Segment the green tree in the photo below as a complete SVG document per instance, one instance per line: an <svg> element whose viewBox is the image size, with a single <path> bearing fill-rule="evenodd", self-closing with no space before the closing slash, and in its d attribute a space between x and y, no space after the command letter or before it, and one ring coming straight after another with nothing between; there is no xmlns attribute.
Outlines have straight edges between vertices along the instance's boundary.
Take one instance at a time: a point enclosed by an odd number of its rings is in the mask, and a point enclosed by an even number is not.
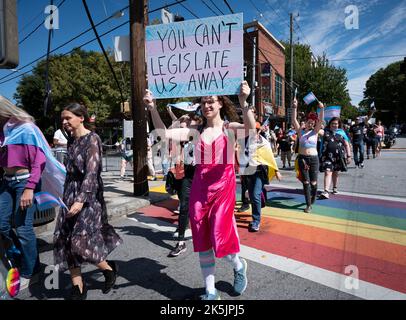
<svg viewBox="0 0 406 320"><path fill-rule="evenodd" d="M342 118L345 118L356 113L356 108L351 105L348 91L346 87L348 81L345 69L337 67L329 63L325 55L316 57L316 59L312 58L311 48L307 45L301 44L294 44L294 87L298 87L298 101L302 104L301 108L307 112L310 111L309 107L305 106L302 99L305 95L311 91L315 94L318 99L328 105L340 105L342 108ZM285 66L286 74L286 80L290 81L290 54L290 47L289 43L284 43L286 55L286 62ZM290 104L290 87L286 84L286 103Z"/></svg>
<svg viewBox="0 0 406 320"><path fill-rule="evenodd" d="M51 110L47 110L47 115L43 116L43 106L45 95L45 60L38 62L30 75L23 76L18 85L16 94L14 96L20 106L35 117L43 130L47 130L59 123L60 113L64 106L71 101L83 102L87 107L90 115L96 114L96 124L100 124L110 117L122 117L121 110L121 99L119 90L102 53L77 49L68 55L57 55L51 56L49 67L49 75L52 91L52 100L53 104ZM128 63L116 63L111 56L110 58L124 95L124 99L129 99L130 93L130 68Z"/></svg>
<svg viewBox="0 0 406 320"><path fill-rule="evenodd" d="M374 101L376 109L376 117L381 119L386 124L390 124L394 122L406 122L406 76L400 72L400 65L403 61L399 61L389 65L385 68L382 68L372 75L366 82L366 88L364 92L364 98L360 103L364 108L368 108Z"/></svg>

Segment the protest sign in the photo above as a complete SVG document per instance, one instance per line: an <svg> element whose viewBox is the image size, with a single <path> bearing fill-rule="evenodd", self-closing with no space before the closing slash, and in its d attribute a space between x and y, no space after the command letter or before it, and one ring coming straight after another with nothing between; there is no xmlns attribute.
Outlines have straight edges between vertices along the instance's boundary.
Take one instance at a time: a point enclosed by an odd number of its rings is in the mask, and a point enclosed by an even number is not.
<svg viewBox="0 0 406 320"><path fill-rule="evenodd" d="M157 99L166 98L218 95L237 95L243 78L243 14L234 14L223 16L191 20L168 24L154 25L146 27L146 45L148 80L149 89Z"/></svg>
<svg viewBox="0 0 406 320"><path fill-rule="evenodd" d="M341 110L341 106L328 106L324 108L324 119L326 122L327 123L334 117L340 117ZM317 111L318 114L320 114L320 108L318 108Z"/></svg>

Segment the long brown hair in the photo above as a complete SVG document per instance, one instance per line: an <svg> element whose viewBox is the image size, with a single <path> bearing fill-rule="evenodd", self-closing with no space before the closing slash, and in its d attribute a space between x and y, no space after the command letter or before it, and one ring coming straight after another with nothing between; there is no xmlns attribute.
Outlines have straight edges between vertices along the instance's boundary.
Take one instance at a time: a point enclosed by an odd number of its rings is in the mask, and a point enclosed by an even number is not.
<svg viewBox="0 0 406 320"><path fill-rule="evenodd" d="M234 105L232 101L226 96L217 96L218 100L222 103L222 107L220 110L220 115L221 119L226 120L230 122L237 122L239 121L239 117L237 113ZM203 121L202 128L206 127L207 121L207 120L203 115L202 117ZM201 97L199 97L194 100L194 103L201 103Z"/></svg>
<svg viewBox="0 0 406 320"><path fill-rule="evenodd" d="M341 119L338 117L335 117L331 118L329 122L327 127L330 129L331 129L331 123L334 121L338 121L338 128L342 129L343 128Z"/></svg>

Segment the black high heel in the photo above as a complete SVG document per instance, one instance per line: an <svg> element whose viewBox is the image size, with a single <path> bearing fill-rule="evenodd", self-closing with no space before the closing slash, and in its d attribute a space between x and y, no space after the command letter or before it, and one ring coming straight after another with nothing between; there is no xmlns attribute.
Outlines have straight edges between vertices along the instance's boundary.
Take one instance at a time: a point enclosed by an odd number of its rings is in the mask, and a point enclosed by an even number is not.
<svg viewBox="0 0 406 320"><path fill-rule="evenodd" d="M79 285L76 285L72 286L71 294L70 296L70 300L86 300L87 296L87 288L85 284L85 282L83 282L82 291L81 293Z"/></svg>
<svg viewBox="0 0 406 320"><path fill-rule="evenodd" d="M103 290L102 289L103 294L108 294L115 284L117 276L118 270L118 266L114 261L110 261L106 260L107 264L111 267L112 270L104 270L102 271L105 278L105 284Z"/></svg>

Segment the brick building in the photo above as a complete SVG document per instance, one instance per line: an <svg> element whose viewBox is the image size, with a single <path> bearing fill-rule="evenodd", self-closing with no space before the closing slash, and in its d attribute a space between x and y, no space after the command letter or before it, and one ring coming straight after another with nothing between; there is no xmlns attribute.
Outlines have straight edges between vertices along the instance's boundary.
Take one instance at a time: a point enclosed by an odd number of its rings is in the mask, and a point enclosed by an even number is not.
<svg viewBox="0 0 406 320"><path fill-rule="evenodd" d="M259 117L259 121L263 121L269 114L272 128L276 123L279 127L284 127L283 125L286 120L285 113L285 48L259 21L254 21L244 25L244 59L244 63L247 69L247 80L253 91L253 96Z"/></svg>

